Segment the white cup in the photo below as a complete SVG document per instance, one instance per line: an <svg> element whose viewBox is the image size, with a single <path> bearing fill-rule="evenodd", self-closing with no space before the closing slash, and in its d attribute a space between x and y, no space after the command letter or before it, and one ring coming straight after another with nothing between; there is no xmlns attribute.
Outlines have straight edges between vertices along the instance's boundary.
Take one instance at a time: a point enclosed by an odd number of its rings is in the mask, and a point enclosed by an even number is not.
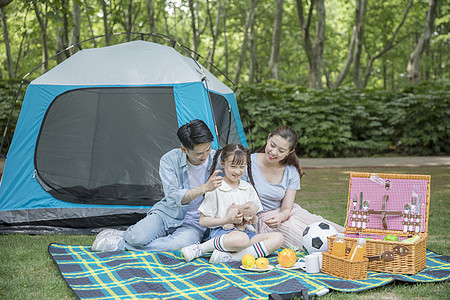
<svg viewBox="0 0 450 300"><path fill-rule="evenodd" d="M309 255L314 255L319 257L319 265L321 271L322 268L322 263L323 257L322 252L314 252Z"/></svg>
<svg viewBox="0 0 450 300"><path fill-rule="evenodd" d="M298 261L300 265L300 267L308 273L319 273L320 271L319 255L313 255L311 254L304 257L305 258L300 258Z"/></svg>

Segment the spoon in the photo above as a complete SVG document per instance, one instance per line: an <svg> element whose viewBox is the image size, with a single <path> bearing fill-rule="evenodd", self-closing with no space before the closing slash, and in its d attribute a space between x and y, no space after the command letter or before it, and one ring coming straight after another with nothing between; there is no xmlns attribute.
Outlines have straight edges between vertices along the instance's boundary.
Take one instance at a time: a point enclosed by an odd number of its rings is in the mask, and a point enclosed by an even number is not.
<svg viewBox="0 0 450 300"><path fill-rule="evenodd" d="M408 203L407 202L404 206L405 215L409 214L410 211L410 207ZM403 228L403 232L406 233L407 231L408 225L406 224L404 224ZM407 222L408 222L408 218L406 215L404 221Z"/></svg>
<svg viewBox="0 0 450 300"><path fill-rule="evenodd" d="M363 218L366 219L367 219L367 214L366 214L369 208L369 202L366 200L364 200L363 203L363 209L365 213L363 214ZM366 227L366 223L367 223L365 219L362 224L362 228L365 229Z"/></svg>
<svg viewBox="0 0 450 300"><path fill-rule="evenodd" d="M355 227L356 226L355 221L356 216L355 212L357 204L357 196L355 195L353 195L353 212L352 216L353 218L352 223L352 227Z"/></svg>

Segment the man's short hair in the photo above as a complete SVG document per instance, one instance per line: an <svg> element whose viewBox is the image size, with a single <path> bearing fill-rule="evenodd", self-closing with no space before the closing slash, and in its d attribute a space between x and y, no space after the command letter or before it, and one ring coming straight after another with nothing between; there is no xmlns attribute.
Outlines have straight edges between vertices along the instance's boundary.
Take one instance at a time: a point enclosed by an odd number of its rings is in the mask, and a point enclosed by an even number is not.
<svg viewBox="0 0 450 300"><path fill-rule="evenodd" d="M207 125L203 121L198 119L195 119L185 124L180 127L177 132L177 135L182 145L189 150L193 150L196 145L205 143L209 143L214 140L213 136Z"/></svg>

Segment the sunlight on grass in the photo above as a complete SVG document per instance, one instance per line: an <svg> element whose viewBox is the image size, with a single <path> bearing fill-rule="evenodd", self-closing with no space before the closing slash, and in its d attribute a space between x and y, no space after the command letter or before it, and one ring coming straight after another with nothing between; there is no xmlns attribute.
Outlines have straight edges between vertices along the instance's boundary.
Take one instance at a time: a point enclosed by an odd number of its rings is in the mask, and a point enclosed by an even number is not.
<svg viewBox="0 0 450 300"><path fill-rule="evenodd" d="M431 184L431 200L428 231L427 248L440 254L450 255L450 220L449 216L450 196L450 167L418 167L414 168L384 168L328 169L306 169L307 175L302 179L301 188L296 197L296 202L309 211L339 224L344 224L346 216L350 171L363 172L414 174L428 174L432 175ZM57 243L77 245L90 245L95 240L95 236L56 234L58 235L0 235L0 244L3 248L0 254L0 299L76 299L73 293L66 285L47 251L48 245L52 243ZM395 282L382 287L358 293L349 293L331 292L321 298L325 299L447 299L450 294L450 283L409 284Z"/></svg>

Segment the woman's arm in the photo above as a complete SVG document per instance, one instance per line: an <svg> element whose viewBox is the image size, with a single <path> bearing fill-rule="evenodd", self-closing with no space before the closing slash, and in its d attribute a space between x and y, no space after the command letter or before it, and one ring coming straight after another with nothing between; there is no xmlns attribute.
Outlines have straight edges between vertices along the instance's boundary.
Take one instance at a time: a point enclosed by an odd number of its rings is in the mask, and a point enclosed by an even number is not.
<svg viewBox="0 0 450 300"><path fill-rule="evenodd" d="M288 219L289 219L290 213L292 209L295 198L296 192L298 191L291 189L287 189L289 190L286 190L285 196L282 200L282 204L279 213L275 214L264 221L267 226L271 228L277 228L280 224Z"/></svg>
<svg viewBox="0 0 450 300"><path fill-rule="evenodd" d="M283 220L280 222L282 222L288 219L293 206L294 200L295 202L295 197L297 190L289 189L287 190L286 191L285 196L282 201L282 204L280 210L280 214L284 215L283 216Z"/></svg>

